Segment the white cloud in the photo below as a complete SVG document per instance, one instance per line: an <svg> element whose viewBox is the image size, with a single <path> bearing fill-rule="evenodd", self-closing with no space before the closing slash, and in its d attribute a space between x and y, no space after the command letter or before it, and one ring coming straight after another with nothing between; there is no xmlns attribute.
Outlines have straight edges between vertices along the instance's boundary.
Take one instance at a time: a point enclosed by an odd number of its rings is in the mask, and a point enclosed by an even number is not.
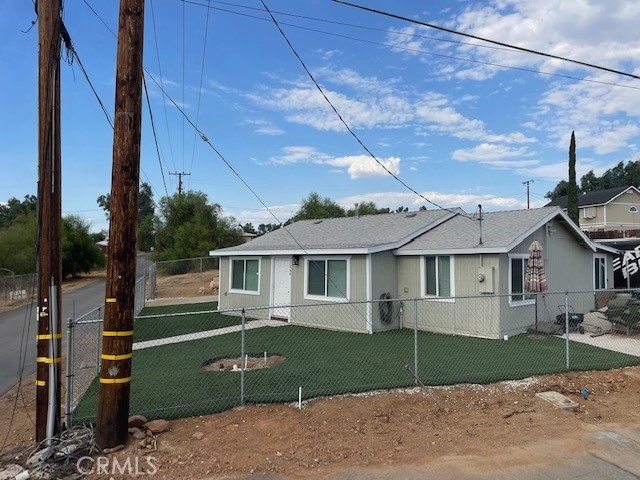
<svg viewBox="0 0 640 480"><path fill-rule="evenodd" d="M515 158L529 157L526 147L515 149L501 145L483 143L470 149L458 149L453 152L452 159L463 162L476 162L482 164L490 165L497 168L520 168L534 166L538 164L539 160L512 160Z"/></svg>
<svg viewBox="0 0 640 480"><path fill-rule="evenodd" d="M362 155L356 156L333 157L325 153L319 151L313 147L305 146L291 146L283 148L283 155L277 157L273 157L269 160L274 164L279 165L289 165L299 163L308 163L338 167L346 169L349 174L351 179L359 179L369 177L389 175L385 168L390 172L396 175L400 173L400 159L395 157L381 158L377 162L369 156ZM334 169L330 171L336 174L337 170Z"/></svg>

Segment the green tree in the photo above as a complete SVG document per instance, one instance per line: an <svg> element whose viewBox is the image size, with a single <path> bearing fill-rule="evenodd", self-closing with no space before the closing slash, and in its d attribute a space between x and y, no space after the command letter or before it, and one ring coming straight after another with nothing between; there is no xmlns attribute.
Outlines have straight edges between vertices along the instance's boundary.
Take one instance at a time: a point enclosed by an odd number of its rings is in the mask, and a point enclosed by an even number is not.
<svg viewBox="0 0 640 480"><path fill-rule="evenodd" d="M576 149L575 134L572 130L569 151L569 179L567 191L567 215L573 220L576 225L579 225L578 189L576 179Z"/></svg>
<svg viewBox="0 0 640 480"><path fill-rule="evenodd" d="M295 215L288 220L285 225L302 220L345 217L346 213L345 210L337 203L327 197L321 198L319 194L315 192L311 192L308 197L303 200L300 208Z"/></svg>
<svg viewBox="0 0 640 480"><path fill-rule="evenodd" d="M25 195L23 202L14 197L9 199L6 204L0 204L0 230L7 227L17 219L22 218L37 211L37 197L33 195Z"/></svg>
<svg viewBox="0 0 640 480"><path fill-rule="evenodd" d="M270 223L266 224L262 223L263 224L259 224L257 234L260 235L264 235L262 234L268 233L277 229L280 228L280 224L274 224Z"/></svg>
<svg viewBox="0 0 640 480"><path fill-rule="evenodd" d="M355 203L354 208L346 210L346 216L348 217L370 215L390 213L390 208L378 208L373 201L369 202Z"/></svg>
<svg viewBox="0 0 640 480"><path fill-rule="evenodd" d="M139 187L138 206L138 221L137 248L142 251L149 252L154 245L155 237L154 223L155 205L153 198L153 194L151 186L147 182L142 182ZM102 194L97 199L98 206L104 210L106 218L109 219L110 207L110 194Z"/></svg>
<svg viewBox="0 0 640 480"><path fill-rule="evenodd" d="M600 185L601 183L600 178L595 176L593 170L591 170L581 177L580 186L580 192L588 192L600 190L602 189Z"/></svg>
<svg viewBox="0 0 640 480"><path fill-rule="evenodd" d="M62 277L65 278L69 276L75 278L82 273L87 273L96 268L103 268L105 265L105 257L96 245L92 236L89 232L89 225L76 215L71 215L63 218L62 225L63 232L62 239Z"/></svg>
<svg viewBox="0 0 640 480"><path fill-rule="evenodd" d="M245 223L245 225L241 226L242 230L246 233L249 233L256 234L259 232L253 227L252 223Z"/></svg>
<svg viewBox="0 0 640 480"><path fill-rule="evenodd" d="M14 218L10 225L0 230L0 268L8 269L17 274L26 274L35 272L36 268L37 223L37 216L36 212L31 212L24 215Z"/></svg>
<svg viewBox="0 0 640 480"><path fill-rule="evenodd" d="M155 220L156 240L155 249L151 258L156 261L198 257L207 255L210 250L236 245L242 243L242 230L236 227L235 219L222 217L222 208L217 204L209 205L207 195L201 192L188 191L183 193L177 193L170 197L163 197L158 207L159 215Z"/></svg>
<svg viewBox="0 0 640 480"><path fill-rule="evenodd" d="M559 197L566 196L568 188L568 182L565 180L561 180L552 191L548 192L544 197L553 200Z"/></svg>

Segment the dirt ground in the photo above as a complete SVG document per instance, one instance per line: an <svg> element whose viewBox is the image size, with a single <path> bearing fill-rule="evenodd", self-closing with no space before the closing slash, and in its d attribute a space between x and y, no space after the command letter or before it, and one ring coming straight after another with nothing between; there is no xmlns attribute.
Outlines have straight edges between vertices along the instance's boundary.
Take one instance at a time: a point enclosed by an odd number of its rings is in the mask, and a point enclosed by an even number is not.
<svg viewBox="0 0 640 480"><path fill-rule="evenodd" d="M640 366L625 369L552 375L484 386L466 385L432 389L433 398L421 389L324 398L303 403L300 410L297 404L261 406L249 405L218 414L170 421L170 430L157 436L157 449L141 449L132 436L124 449L113 454L123 464L127 458L138 458L141 465L153 465L157 479L190 479L261 478L321 479L354 468L365 468L373 472L395 466L456 465L462 472L467 468L476 473L496 471L514 465L559 465L570 455L586 451L592 445L588 436L598 430L629 427L640 423ZM33 446L34 382L26 382L21 393L15 388L0 399L0 443L6 441L0 464L24 461ZM550 390L560 392L579 404L578 410L563 410L537 397L535 393ZM15 414L10 434L7 429L15 405ZM580 390L587 388L588 398L583 400ZM94 475L89 478L114 478L110 475Z"/></svg>
<svg viewBox="0 0 640 480"><path fill-rule="evenodd" d="M157 277L156 284L156 298L169 298L192 297L216 295L218 290L219 282L219 274L218 270L199 273L193 273L178 275L167 277Z"/></svg>
<svg viewBox="0 0 640 480"><path fill-rule="evenodd" d="M139 458L141 470L158 469L153 478L164 479L322 479L356 468L376 472L399 466L454 466L462 472L489 473L514 465L560 465L568 456L588 450L593 443L589 436L598 430L631 427L640 424L640 366L615 370L556 374L484 386L462 385L429 390L417 389L316 399L302 404L286 404L263 406L249 405L217 414L170 421L170 431L157 435L156 449L140 449L138 440L131 437L125 448L113 454L122 464L128 458ZM15 387L0 399L0 465L23 462L34 447L35 386L32 378L25 380L22 390ZM210 275L195 279L171 279L171 285L157 285L163 296L191 296L210 281ZM561 409L535 396L539 391L558 391L580 405L576 410ZM88 478L124 478L102 474ZM588 391L587 399L582 398L581 389Z"/></svg>

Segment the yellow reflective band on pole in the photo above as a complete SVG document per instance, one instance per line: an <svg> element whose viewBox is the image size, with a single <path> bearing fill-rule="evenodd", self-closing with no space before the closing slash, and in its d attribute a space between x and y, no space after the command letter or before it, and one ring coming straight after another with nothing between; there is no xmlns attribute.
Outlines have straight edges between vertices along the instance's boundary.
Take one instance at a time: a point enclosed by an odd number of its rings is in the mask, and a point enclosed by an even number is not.
<svg viewBox="0 0 640 480"><path fill-rule="evenodd" d="M116 303L116 298L106 298L105 302L108 303Z"/></svg>
<svg viewBox="0 0 640 480"><path fill-rule="evenodd" d="M42 363L60 363L61 361L61 357L51 358L53 357L37 357L37 362Z"/></svg>
<svg viewBox="0 0 640 480"><path fill-rule="evenodd" d="M42 334L36 335L36 340L45 340L56 339L60 339L62 338L62 334L60 333L58 334Z"/></svg>
<svg viewBox="0 0 640 480"><path fill-rule="evenodd" d="M116 384L127 383L131 381L131 377L128 377L124 378L100 378L100 383L105 384Z"/></svg>
<svg viewBox="0 0 640 480"><path fill-rule="evenodd" d="M46 382L42 380L36 380L36 386L45 386L46 384Z"/></svg>
<svg viewBox="0 0 640 480"><path fill-rule="evenodd" d="M42 317L48 316L48 312L44 311L43 311L39 313L39 316Z"/></svg>
<svg viewBox="0 0 640 480"><path fill-rule="evenodd" d="M103 354L101 356L102 359L109 360L122 360L132 358L132 353L128 353L128 354L115 355Z"/></svg>
<svg viewBox="0 0 640 480"><path fill-rule="evenodd" d="M103 336L115 337L119 337L132 336L134 332L132 330L130 331L103 331Z"/></svg>

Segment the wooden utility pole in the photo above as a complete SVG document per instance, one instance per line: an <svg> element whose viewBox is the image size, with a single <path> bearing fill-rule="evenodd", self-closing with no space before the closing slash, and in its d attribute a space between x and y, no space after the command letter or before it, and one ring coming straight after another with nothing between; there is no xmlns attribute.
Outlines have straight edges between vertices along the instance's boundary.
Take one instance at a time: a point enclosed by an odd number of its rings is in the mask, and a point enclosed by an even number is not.
<svg viewBox="0 0 640 480"><path fill-rule="evenodd" d="M127 426L129 410L136 266L136 245L139 181L142 97L144 0L120 0L116 78L114 134L109 236L107 259L106 293L96 434L97 444L104 449L126 443L128 436Z"/></svg>
<svg viewBox="0 0 640 480"><path fill-rule="evenodd" d="M178 176L178 194L181 194L183 190L183 186L182 177L190 175L190 173L180 172L170 172L170 175L174 175Z"/></svg>
<svg viewBox="0 0 640 480"><path fill-rule="evenodd" d="M521 183L524 185L526 185L527 197L527 209L531 208L530 207L530 184L535 182L533 181L535 180L528 180Z"/></svg>
<svg viewBox="0 0 640 480"><path fill-rule="evenodd" d="M61 275L61 161L60 102L61 0L38 1L37 8L39 28L39 60L38 193L38 313L36 403L36 440L39 442L58 433L60 425L60 395L61 297L60 293Z"/></svg>

